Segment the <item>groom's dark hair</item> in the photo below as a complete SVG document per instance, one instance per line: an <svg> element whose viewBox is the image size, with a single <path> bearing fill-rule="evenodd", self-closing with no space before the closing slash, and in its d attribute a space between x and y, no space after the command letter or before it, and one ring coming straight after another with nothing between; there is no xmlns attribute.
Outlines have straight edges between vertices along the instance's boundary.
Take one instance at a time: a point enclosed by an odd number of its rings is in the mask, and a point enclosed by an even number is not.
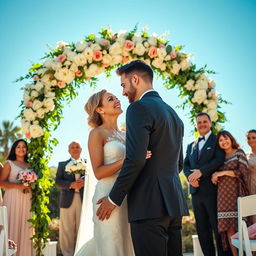
<svg viewBox="0 0 256 256"><path fill-rule="evenodd" d="M118 68L116 72L119 76L124 75L122 74L129 75L137 74L149 82L152 83L153 79L153 71L149 65L148 65L144 62L140 60L134 60L129 63Z"/></svg>

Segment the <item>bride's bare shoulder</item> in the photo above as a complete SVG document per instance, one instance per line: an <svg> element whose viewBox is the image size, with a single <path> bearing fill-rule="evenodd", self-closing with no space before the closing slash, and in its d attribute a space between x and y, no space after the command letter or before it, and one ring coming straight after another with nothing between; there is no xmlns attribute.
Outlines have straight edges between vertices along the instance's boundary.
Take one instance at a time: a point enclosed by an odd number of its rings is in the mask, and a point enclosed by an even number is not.
<svg viewBox="0 0 256 256"><path fill-rule="evenodd" d="M89 136L89 140L96 140L94 139L103 140L105 137L105 133L104 129L100 127L95 127L97 128L94 128L90 131Z"/></svg>

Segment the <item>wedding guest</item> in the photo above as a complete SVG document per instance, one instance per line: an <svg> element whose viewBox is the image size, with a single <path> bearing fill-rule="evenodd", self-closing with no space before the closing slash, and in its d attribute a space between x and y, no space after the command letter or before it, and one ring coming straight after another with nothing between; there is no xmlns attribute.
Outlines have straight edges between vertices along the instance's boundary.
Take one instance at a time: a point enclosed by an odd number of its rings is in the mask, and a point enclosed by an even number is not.
<svg viewBox="0 0 256 256"><path fill-rule="evenodd" d="M80 220L81 209L81 205L83 194L84 180L82 179L75 180L75 174L68 174L65 170L66 165L71 161L80 159L80 156L82 149L78 142L73 141L69 145L68 151L71 156L71 158L66 161L59 163L55 180L57 188L60 189L60 198L59 202L60 210L60 231L59 229L60 246L63 256L73 256L74 254L76 241Z"/></svg>
<svg viewBox="0 0 256 256"><path fill-rule="evenodd" d="M247 158L249 166L248 183L249 194L256 194L256 129L251 129L253 130L249 130L246 135L248 144L251 148L251 151L247 153ZM251 219L253 223L256 223L256 216L252 216Z"/></svg>
<svg viewBox="0 0 256 256"><path fill-rule="evenodd" d="M218 233L217 224L217 190L215 185L211 181L211 174L215 171L223 164L225 156L223 150L220 149L217 142L216 137L211 131L212 123L208 113L198 113L196 117L196 127L200 135L198 139L188 145L184 162L184 168L183 170L190 184L190 192L192 195L192 202L196 223L196 227L200 244L204 255L207 256L215 256L215 248L212 233L214 232L217 247L218 255L223 255L223 251L221 243L221 239Z"/></svg>
<svg viewBox="0 0 256 256"><path fill-rule="evenodd" d="M5 192L3 200L3 205L7 206L9 230L9 238L17 243L17 249L16 256L32 256L32 240L30 239L33 235L31 225L27 220L32 218L32 213L30 212L31 206L31 189L29 186L25 186L21 183L18 183L17 178L18 172L26 170L29 168L28 159L28 147L26 141L22 139L18 139L20 140L15 141L11 148L10 152L7 158L8 159L3 169L0 174L0 187L4 188ZM24 193L26 189L29 193Z"/></svg>
<svg viewBox="0 0 256 256"><path fill-rule="evenodd" d="M217 200L218 222L218 230L221 235L222 243L223 247L225 251L229 251L231 249L233 256L237 256L237 249L232 245L231 240L231 236L237 232L237 219L238 215L237 206L237 198L240 196L244 196L248 195L247 183L246 183L248 172L248 163L244 151L240 149L239 145L233 136L227 131L221 131L217 136L217 140L220 147L222 149L225 151L225 161L223 165L212 176L212 180L213 184L217 184Z"/></svg>

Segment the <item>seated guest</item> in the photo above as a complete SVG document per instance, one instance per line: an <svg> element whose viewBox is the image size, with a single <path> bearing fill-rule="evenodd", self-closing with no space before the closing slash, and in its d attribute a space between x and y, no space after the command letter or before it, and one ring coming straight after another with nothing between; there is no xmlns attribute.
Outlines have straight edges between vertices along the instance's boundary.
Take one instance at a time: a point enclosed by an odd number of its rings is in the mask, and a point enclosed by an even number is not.
<svg viewBox="0 0 256 256"><path fill-rule="evenodd" d="M222 167L212 175L212 182L217 185L217 202L218 224L218 232L221 234L222 244L225 251L232 251L232 255L237 256L237 249L232 245L231 240L231 236L237 232L237 219L238 215L237 208L237 198L240 196L244 196L248 195L247 183L248 167L248 163L244 151L240 149L238 144L233 136L227 131L221 131L217 136L217 140L221 149L225 150L225 161Z"/></svg>

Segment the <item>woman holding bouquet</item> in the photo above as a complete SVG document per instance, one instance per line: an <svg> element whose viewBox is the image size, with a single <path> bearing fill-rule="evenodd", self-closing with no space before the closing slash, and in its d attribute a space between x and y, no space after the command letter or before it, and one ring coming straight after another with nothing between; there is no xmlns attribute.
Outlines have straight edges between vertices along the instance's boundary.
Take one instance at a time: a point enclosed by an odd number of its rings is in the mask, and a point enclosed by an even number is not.
<svg viewBox="0 0 256 256"><path fill-rule="evenodd" d="M30 212L31 206L31 186L26 186L18 181L17 176L23 171L28 170L29 166L27 152L28 154L28 148L27 143L22 139L18 139L20 140L15 141L11 148L10 152L7 159L8 159L0 175L0 187L4 188L5 192L3 200L3 205L7 206L8 215L9 233L9 238L14 241L17 245L17 251L16 256L32 256L32 240L29 239L32 237L32 231L31 224L26 221L32 217L32 213Z"/></svg>

